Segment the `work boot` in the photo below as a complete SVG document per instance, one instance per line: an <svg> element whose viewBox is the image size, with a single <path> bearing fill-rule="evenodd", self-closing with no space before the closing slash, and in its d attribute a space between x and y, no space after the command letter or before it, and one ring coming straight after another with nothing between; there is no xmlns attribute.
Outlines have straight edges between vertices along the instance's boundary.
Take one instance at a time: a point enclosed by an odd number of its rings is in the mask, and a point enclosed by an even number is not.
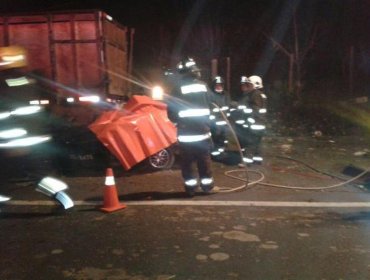
<svg viewBox="0 0 370 280"><path fill-rule="evenodd" d="M257 165L262 165L263 159L261 156L253 156L253 163Z"/></svg>
<svg viewBox="0 0 370 280"><path fill-rule="evenodd" d="M212 193L212 192L214 185L212 184L210 185L201 185L201 187L202 191L206 194L208 194Z"/></svg>
<svg viewBox="0 0 370 280"><path fill-rule="evenodd" d="M211 152L211 158L215 159L219 157L221 154L221 152L217 150L215 150Z"/></svg>
<svg viewBox="0 0 370 280"><path fill-rule="evenodd" d="M243 156L242 163L241 161L238 165L238 167L242 168L246 167L250 167L253 163L253 160L251 155L245 151L243 151Z"/></svg>
<svg viewBox="0 0 370 280"><path fill-rule="evenodd" d="M186 194L190 197L194 197L195 193L195 188L193 187L185 186L185 190Z"/></svg>
<svg viewBox="0 0 370 280"><path fill-rule="evenodd" d="M240 162L238 165L239 168L244 168L251 167L254 162L253 161L251 162L247 162L243 160L243 162Z"/></svg>

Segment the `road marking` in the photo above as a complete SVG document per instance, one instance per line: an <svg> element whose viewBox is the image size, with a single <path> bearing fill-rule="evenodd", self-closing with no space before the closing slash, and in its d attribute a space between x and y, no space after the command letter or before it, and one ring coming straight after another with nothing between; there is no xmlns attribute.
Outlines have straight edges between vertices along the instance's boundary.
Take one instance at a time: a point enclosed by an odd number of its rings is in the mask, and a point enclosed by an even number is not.
<svg viewBox="0 0 370 280"><path fill-rule="evenodd" d="M208 200L210 201L198 200L154 200L150 201L121 201L121 203L132 206L228 206L251 207L298 207L305 208L303 207L314 208L370 208L370 202L311 202L289 201L216 201ZM53 201L43 201L45 200L38 201L16 200L11 200L3 204L22 206L50 206L58 204ZM104 203L101 201L74 201L75 206L99 206Z"/></svg>

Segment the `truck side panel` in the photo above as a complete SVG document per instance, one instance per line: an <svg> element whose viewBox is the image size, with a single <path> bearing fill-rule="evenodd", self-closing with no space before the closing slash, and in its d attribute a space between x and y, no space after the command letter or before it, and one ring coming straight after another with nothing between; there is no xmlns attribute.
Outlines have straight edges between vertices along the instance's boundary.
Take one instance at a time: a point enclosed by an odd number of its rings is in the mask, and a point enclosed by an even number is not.
<svg viewBox="0 0 370 280"><path fill-rule="evenodd" d="M129 78L127 74L127 69L128 63L127 59L128 55L127 48L128 50L127 41L127 29L125 28L123 29L119 28L114 24L108 21L104 21L104 27L103 25L104 35L104 46L106 57L106 64L107 76L109 81L108 88L108 92L113 95L123 96L127 90L128 85L127 78Z"/></svg>
<svg viewBox="0 0 370 280"><path fill-rule="evenodd" d="M64 22L53 22L52 26L54 47L55 51L55 66L56 80L66 86L78 89L83 92L88 91L92 91L96 93L105 93L104 74L102 67L101 58L97 46L98 42L95 21L76 21L73 19Z"/></svg>
<svg viewBox="0 0 370 280"><path fill-rule="evenodd" d="M56 81L60 92L65 92L62 87L68 87L80 92L92 91L96 93L117 95L122 96L127 94L128 84L126 80L128 67L127 68L128 59L127 28L109 21L104 13L97 11L68 12L62 13L54 12L23 16L0 16L0 46L21 45L27 49L29 57L28 62L28 70L32 71L37 70L48 79Z"/></svg>
<svg viewBox="0 0 370 280"><path fill-rule="evenodd" d="M73 50L73 44L68 44L64 43L66 44L55 45L55 63L56 81L61 84L68 87L77 88L74 67L74 58L72 54Z"/></svg>
<svg viewBox="0 0 370 280"><path fill-rule="evenodd" d="M80 44L76 44L77 61L77 65L79 81L79 87L93 89L91 90L96 90L100 92L104 92L105 88L103 70L99 65L99 56L96 44L92 43L82 43Z"/></svg>
<svg viewBox="0 0 370 280"><path fill-rule="evenodd" d="M36 70L41 72L47 77L51 77L51 72L50 53L49 44L48 31L46 23L30 23L24 24L14 23L9 23L8 28L8 36L10 45L18 45L26 47L27 51L27 56L28 70Z"/></svg>

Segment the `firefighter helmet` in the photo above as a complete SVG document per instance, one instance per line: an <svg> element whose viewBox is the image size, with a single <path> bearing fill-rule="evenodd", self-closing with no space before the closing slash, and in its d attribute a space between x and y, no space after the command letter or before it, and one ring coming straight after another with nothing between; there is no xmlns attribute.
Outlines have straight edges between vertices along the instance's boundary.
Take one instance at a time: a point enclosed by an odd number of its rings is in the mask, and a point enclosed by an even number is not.
<svg viewBox="0 0 370 280"><path fill-rule="evenodd" d="M200 70L197 66L195 61L192 58L186 57L179 62L176 67L179 73L182 74L193 74L199 77L200 75Z"/></svg>
<svg viewBox="0 0 370 280"><path fill-rule="evenodd" d="M253 84L255 89L259 89L263 88L263 85L261 77L257 76L258 75L253 75L248 78L251 83Z"/></svg>
<svg viewBox="0 0 370 280"><path fill-rule="evenodd" d="M250 82L247 76L241 76L241 78L240 83L243 84L250 83Z"/></svg>
<svg viewBox="0 0 370 280"><path fill-rule="evenodd" d="M224 81L222 77L220 76L215 76L215 78L213 80L213 84L224 84Z"/></svg>
<svg viewBox="0 0 370 280"><path fill-rule="evenodd" d="M220 76L215 76L213 80L212 81L212 88L215 92L222 93L224 90L224 81L222 77Z"/></svg>

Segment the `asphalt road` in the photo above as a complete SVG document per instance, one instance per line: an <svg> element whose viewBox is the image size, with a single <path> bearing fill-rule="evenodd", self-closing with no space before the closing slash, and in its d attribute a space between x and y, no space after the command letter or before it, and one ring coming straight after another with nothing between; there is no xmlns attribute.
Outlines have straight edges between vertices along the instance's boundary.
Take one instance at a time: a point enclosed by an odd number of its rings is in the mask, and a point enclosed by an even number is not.
<svg viewBox="0 0 370 280"><path fill-rule="evenodd" d="M0 279L232 279L370 279L370 243L368 238L370 213L370 195L367 188L359 186L361 180L352 185L335 186L343 181L326 174L331 173L349 179L340 172L347 163L365 168L369 158L354 156L355 151L367 146L353 147L347 144L348 139L335 140L290 139L284 138L273 142L265 141L266 162L261 166L249 167L248 181L253 182L264 176L262 183L237 190L246 182L225 176L225 171L238 170L234 175L245 179L245 172L232 162L225 164L214 162L213 167L216 183L220 192L207 196L199 193L191 200L184 195L178 165L172 169L158 172L147 172L144 167L128 172L116 172L115 180L120 202L126 204L127 208L109 214L101 212L98 207L102 205L105 169L89 175L59 177L70 186L68 192L77 205L69 211L64 211L55 203L40 193L34 191L35 183L13 179L3 183L1 193L13 197L9 203L1 207L1 245ZM303 163L314 166L318 169L313 170Z"/></svg>

